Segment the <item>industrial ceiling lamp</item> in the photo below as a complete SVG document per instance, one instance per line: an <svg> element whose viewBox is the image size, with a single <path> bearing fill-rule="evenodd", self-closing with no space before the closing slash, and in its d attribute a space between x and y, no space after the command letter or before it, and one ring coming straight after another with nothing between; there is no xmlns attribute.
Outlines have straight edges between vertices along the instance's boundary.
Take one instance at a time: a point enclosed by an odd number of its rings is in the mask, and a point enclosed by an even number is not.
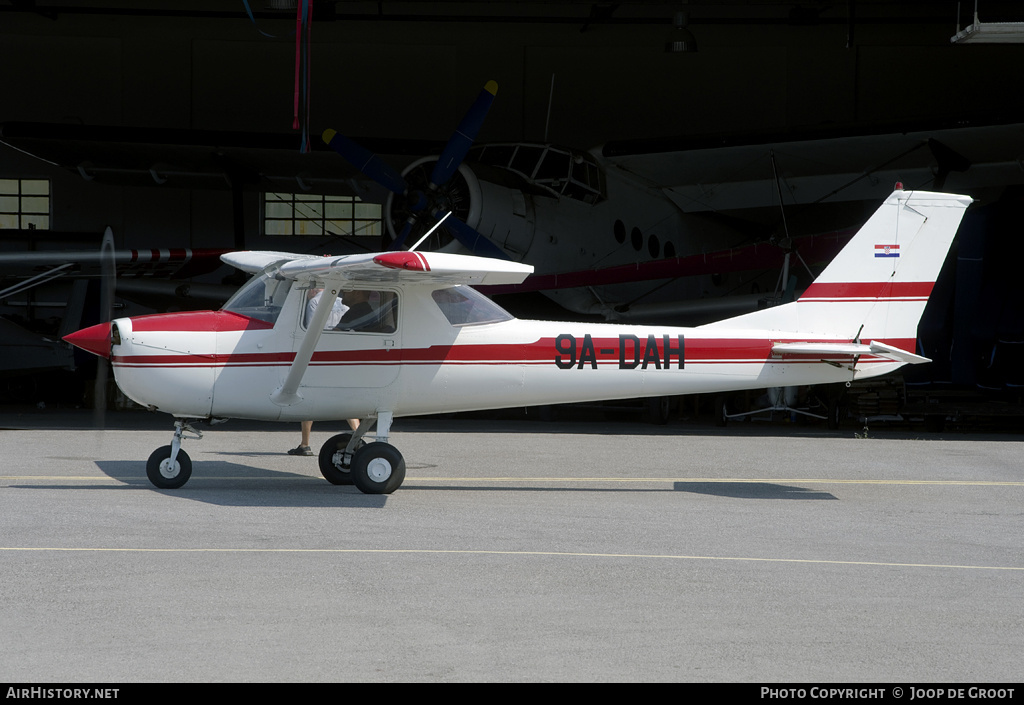
<svg viewBox="0 0 1024 705"><path fill-rule="evenodd" d="M688 14L685 3L674 13L673 20L673 28L666 39L665 48L665 53L690 53L697 52L697 44L694 36L688 28Z"/></svg>
<svg viewBox="0 0 1024 705"><path fill-rule="evenodd" d="M973 23L961 31L959 25L959 3L958 12L957 33L951 38L950 42L963 44L974 43L995 43L999 44L1018 43L1024 43L1024 23L1018 22L1007 22L981 23L978 17L978 0L975 1Z"/></svg>

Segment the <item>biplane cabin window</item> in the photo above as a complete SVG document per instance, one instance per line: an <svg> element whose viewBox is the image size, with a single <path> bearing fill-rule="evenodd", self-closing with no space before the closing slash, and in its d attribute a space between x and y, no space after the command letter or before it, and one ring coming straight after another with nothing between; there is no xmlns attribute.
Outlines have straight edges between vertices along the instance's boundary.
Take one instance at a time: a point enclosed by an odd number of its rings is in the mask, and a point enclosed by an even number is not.
<svg viewBox="0 0 1024 705"><path fill-rule="evenodd" d="M225 304L223 310L274 324L278 318L293 284L293 280L279 277L276 264L253 277L236 292Z"/></svg>
<svg viewBox="0 0 1024 705"><path fill-rule="evenodd" d="M468 286L451 287L432 291L432 298L451 325L457 327L494 323L512 320L513 316L485 296Z"/></svg>
<svg viewBox="0 0 1024 705"><path fill-rule="evenodd" d="M358 290L343 290L337 298L324 326L325 331L375 333L394 333L397 328L397 295L390 291L356 289ZM321 297L322 288L314 283L305 293L305 307L303 315L303 328L307 328Z"/></svg>

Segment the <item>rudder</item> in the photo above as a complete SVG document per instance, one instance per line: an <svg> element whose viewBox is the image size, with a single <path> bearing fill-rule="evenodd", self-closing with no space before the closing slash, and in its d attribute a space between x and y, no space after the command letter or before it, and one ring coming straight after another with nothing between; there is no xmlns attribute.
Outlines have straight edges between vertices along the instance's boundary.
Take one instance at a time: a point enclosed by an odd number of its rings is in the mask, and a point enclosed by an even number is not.
<svg viewBox="0 0 1024 705"><path fill-rule="evenodd" d="M809 340L815 338L864 342L874 340L906 350L915 350L917 326L965 211L973 199L963 195L896 189L882 204L825 269L795 302L715 323L708 327L751 328L800 334Z"/></svg>

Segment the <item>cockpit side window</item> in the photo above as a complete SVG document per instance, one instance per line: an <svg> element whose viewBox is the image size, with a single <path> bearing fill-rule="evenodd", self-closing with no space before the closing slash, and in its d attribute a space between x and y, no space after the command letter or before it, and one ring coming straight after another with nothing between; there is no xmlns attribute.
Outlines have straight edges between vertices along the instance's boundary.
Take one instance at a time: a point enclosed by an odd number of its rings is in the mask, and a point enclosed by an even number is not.
<svg viewBox="0 0 1024 705"><path fill-rule="evenodd" d="M222 310L275 324L294 281L276 276L277 266L272 266L253 277L236 292L226 303Z"/></svg>
<svg viewBox="0 0 1024 705"><path fill-rule="evenodd" d="M457 327L500 322L510 320L514 317L485 296L468 286L459 286L449 288L434 290L431 296L451 325Z"/></svg>
<svg viewBox="0 0 1024 705"><path fill-rule="evenodd" d="M345 290L340 293L325 324L324 331L362 332L391 334L397 330L398 314L398 298L395 292L389 291L356 289L358 290ZM303 320L303 328L307 326L320 299L322 289L314 286L306 292Z"/></svg>

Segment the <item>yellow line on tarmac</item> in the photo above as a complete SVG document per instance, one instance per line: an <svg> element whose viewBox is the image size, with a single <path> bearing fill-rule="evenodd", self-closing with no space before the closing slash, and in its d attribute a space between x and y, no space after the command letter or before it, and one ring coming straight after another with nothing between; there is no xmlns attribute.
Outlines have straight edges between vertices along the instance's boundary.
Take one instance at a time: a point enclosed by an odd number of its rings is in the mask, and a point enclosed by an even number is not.
<svg viewBox="0 0 1024 705"><path fill-rule="evenodd" d="M1024 487L1024 481L937 480L861 479L798 478L719 478L697 477L567 477L503 476L489 477L467 476L423 476L407 475L406 485L411 482L478 483L601 483L681 483L696 484L700 483L795 484L855 484L900 485L965 486L997 487L1001 486ZM100 475L82 476L63 476L21 475L17 476L0 476L0 482L28 481L47 482L78 481L141 482L146 480L145 475L114 477ZM257 475L232 476L193 476L189 482L209 480L244 480L253 481L309 479L319 482L323 480L319 476L294 474Z"/></svg>
<svg viewBox="0 0 1024 705"><path fill-rule="evenodd" d="M411 481L439 482L579 482L664 483L735 483L768 484L793 483L808 484L873 484L896 485L956 485L979 486L1024 486L1024 481L912 480L797 478L730 478L672 477L649 478L629 477L479 477L419 477L409 475L406 479L407 483Z"/></svg>
<svg viewBox="0 0 1024 705"><path fill-rule="evenodd" d="M930 564L872 561L845 561L841 560L708 556L676 554L651 554L486 550L398 549L308 549L286 548L184 548L50 547L0 547L0 552L44 552L177 553L253 553L332 554L483 555L533 557L646 559L778 563L859 566L958 569L967 570L1024 571L1024 567L947 564Z"/></svg>

